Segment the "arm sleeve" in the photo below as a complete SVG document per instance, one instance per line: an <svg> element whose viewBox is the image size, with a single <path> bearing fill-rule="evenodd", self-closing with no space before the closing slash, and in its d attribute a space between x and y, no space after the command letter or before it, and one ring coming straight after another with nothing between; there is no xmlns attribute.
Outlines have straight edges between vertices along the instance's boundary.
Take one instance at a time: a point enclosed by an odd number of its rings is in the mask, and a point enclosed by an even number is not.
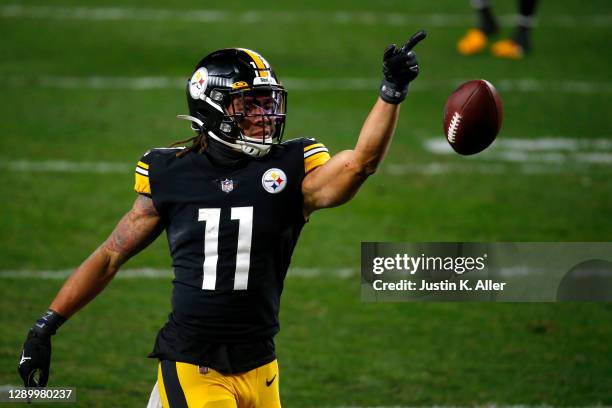
<svg viewBox="0 0 612 408"><path fill-rule="evenodd" d="M151 198L151 190L149 178L149 172L151 161L150 150L142 156L142 157L138 162L135 169L135 182L134 189L137 193L145 195Z"/></svg>
<svg viewBox="0 0 612 408"><path fill-rule="evenodd" d="M324 164L330 159L330 155L327 147L323 144L318 142L314 139L304 139L304 169L306 174L318 167Z"/></svg>

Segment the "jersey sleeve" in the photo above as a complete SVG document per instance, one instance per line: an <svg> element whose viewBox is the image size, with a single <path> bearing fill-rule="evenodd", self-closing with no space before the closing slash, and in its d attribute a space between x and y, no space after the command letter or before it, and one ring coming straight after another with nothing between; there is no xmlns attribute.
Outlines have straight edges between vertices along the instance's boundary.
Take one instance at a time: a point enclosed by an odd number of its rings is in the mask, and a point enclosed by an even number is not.
<svg viewBox="0 0 612 408"><path fill-rule="evenodd" d="M142 158L138 162L135 169L135 182L134 189L137 193L145 195L151 197L151 190L149 178L149 170L151 162L150 150L142 156Z"/></svg>
<svg viewBox="0 0 612 408"><path fill-rule="evenodd" d="M318 167L326 163L330 159L330 155L327 147L323 144L318 142L314 139L304 139L304 169L306 174Z"/></svg>

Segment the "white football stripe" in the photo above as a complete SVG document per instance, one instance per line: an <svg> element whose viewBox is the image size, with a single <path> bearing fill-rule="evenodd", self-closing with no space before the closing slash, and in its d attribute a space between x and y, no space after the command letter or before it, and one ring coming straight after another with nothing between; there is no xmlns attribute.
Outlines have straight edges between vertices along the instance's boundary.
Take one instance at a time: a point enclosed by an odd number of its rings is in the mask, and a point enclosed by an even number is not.
<svg viewBox="0 0 612 408"><path fill-rule="evenodd" d="M143 169L139 167L136 167L135 171L138 173L142 174L143 175L148 176L148 171Z"/></svg>
<svg viewBox="0 0 612 408"><path fill-rule="evenodd" d="M178 77L115 77L93 76L82 77L62 76L38 76L34 78L21 76L1 76L0 85L23 88L35 86L41 88L74 89L107 90L113 89L143 91L159 89L179 89L184 88L184 78ZM500 79L492 81L499 92L532 93L542 93L546 92L576 94L612 94L612 82L594 80L590 81L580 80L546 80L530 78L518 78L516 79ZM350 91L377 91L380 78L289 78L283 78L283 83L289 91L334 92L341 90ZM411 92L419 92L440 91L449 92L469 78L457 78L442 81L428 80L420 80L411 85Z"/></svg>
<svg viewBox="0 0 612 408"><path fill-rule="evenodd" d="M462 116L459 112L455 112L450 123L447 131L448 137L449 142L453 143L455 142L456 134L458 130L458 128L461 122Z"/></svg>
<svg viewBox="0 0 612 408"><path fill-rule="evenodd" d="M328 149L325 147L318 147L320 148L315 148L304 153L304 158L307 158L318 153L324 152L328 152Z"/></svg>
<svg viewBox="0 0 612 408"><path fill-rule="evenodd" d="M473 23L473 15L468 13L464 14L421 14L393 12L347 11L333 11L329 12L301 10L247 10L240 12L234 12L217 10L193 9L188 11L165 9L104 7L64 7L26 6L15 4L0 6L0 18L20 18L104 21L140 21L163 22L174 21L214 23L256 24L271 21L282 21L287 24L302 22L312 22L343 25L376 25L380 24L401 26L414 25L432 27L465 27ZM603 13L596 15L581 15L567 14L547 15L538 22L541 26L565 28L582 27L608 29L612 22L612 15ZM516 24L516 15L507 14L499 16L504 24Z"/></svg>

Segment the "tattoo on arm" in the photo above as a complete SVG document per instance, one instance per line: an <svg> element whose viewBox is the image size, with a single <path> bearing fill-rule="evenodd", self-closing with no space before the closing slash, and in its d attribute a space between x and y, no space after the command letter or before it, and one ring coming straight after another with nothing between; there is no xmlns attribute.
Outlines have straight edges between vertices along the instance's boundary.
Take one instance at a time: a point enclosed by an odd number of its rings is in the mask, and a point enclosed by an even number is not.
<svg viewBox="0 0 612 408"><path fill-rule="evenodd" d="M112 233L103 245L104 250L112 252L118 263L121 264L154 241L163 229L161 218L154 206L151 198L139 194L132 208L119 222Z"/></svg>
<svg viewBox="0 0 612 408"><path fill-rule="evenodd" d="M155 216L159 216L157 211L151 198L141 194L139 194L134 203L134 208L146 215Z"/></svg>

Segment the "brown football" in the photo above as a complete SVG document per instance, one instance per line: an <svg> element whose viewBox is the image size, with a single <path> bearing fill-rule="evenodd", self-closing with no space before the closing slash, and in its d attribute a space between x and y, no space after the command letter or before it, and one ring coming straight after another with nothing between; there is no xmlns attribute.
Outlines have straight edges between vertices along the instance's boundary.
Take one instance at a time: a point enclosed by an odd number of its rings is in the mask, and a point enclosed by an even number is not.
<svg viewBox="0 0 612 408"><path fill-rule="evenodd" d="M480 152L489 146L495 139L502 125L503 111L501 100L494 86L488 81L480 79L466 82L461 85L448 97L444 112L444 131L448 142L457 153L464 155L472 155Z"/></svg>

